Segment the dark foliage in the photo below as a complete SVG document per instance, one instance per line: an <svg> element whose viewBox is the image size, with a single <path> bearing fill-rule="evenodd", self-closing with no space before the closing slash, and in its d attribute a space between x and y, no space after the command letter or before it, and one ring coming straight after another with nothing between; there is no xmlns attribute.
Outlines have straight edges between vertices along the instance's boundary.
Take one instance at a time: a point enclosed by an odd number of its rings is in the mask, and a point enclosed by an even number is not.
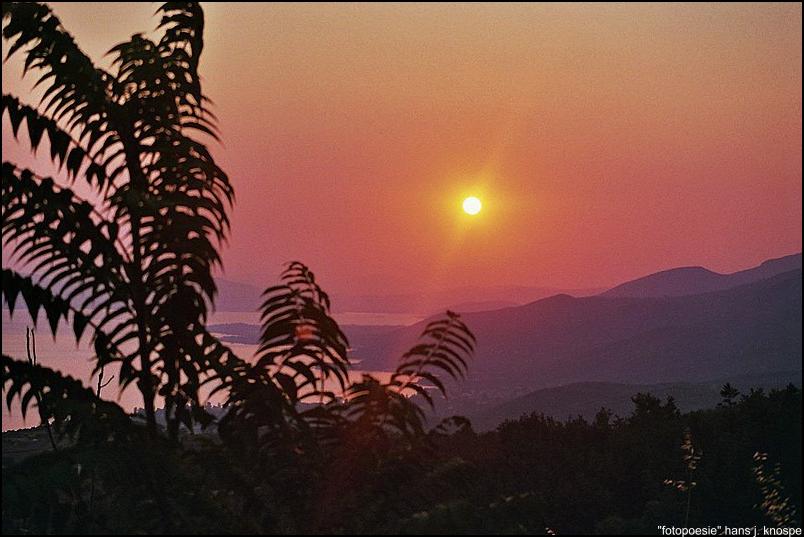
<svg viewBox="0 0 804 537"><path fill-rule="evenodd" d="M74 438L81 444L88 443L123 442L129 440L136 429L127 415L118 405L99 399L94 391L83 386L81 382L70 377L65 377L49 368L21 361L2 355L2 379L7 403L9 407L16 396L20 398L23 416L33 399L38 399L37 406L41 415L53 420L54 427L61 433Z"/></svg>
<svg viewBox="0 0 804 537"><path fill-rule="evenodd" d="M196 136L215 136L214 118L201 91L197 69L202 48L203 14L195 3L166 3L160 8L162 37L156 42L137 34L110 50L114 72L100 69L85 55L46 5L33 3L3 3L3 36L8 56L23 54L25 74L32 74L45 93L36 107L22 103L16 96L2 95L2 114L7 114L15 136L24 122L34 152L47 135L52 160L65 170L71 182L80 181L93 192L91 201L80 197L71 187L4 161L2 167L2 234L24 275L6 267L3 272L3 296L12 312L20 294L35 320L40 309L44 310L54 335L61 319L71 325L77 339L88 329L96 354L96 370L114 364L121 387L134 383L141 390L149 428L155 432L155 398L164 399L171 436L177 437L179 422L189 426L204 413L198 392L203 377L215 371L217 355L209 355L198 342L204 338L206 315L216 291L211 269L220 262L216 243L224 238L228 227L227 207L234 197L228 179Z"/></svg>
<svg viewBox="0 0 804 537"><path fill-rule="evenodd" d="M458 533L653 533L657 525L683 525L688 497L663 481L689 475L682 442L688 432L700 457L694 473L695 486L689 512L689 525L776 526L772 513L794 517L801 507L801 391L793 387L768 393L753 392L731 406L680 415L671 400L663 402L649 395L636 396L634 413L625 418L613 417L603 409L592 423L579 419L561 422L536 414L502 424L496 431L479 435L459 421L453 429L430 433L426 442L408 443L400 435L387 443L355 437L321 457L318 453L271 450L260 457L242 458L236 450L209 437L196 438L179 450L169 444L153 443L145 459L128 443L45 454L4 471L3 531L170 532L180 527L182 532L307 533L311 532ZM100 504L89 514L87 505L89 477L78 476L76 464L85 469L91 462L97 464Z"/></svg>

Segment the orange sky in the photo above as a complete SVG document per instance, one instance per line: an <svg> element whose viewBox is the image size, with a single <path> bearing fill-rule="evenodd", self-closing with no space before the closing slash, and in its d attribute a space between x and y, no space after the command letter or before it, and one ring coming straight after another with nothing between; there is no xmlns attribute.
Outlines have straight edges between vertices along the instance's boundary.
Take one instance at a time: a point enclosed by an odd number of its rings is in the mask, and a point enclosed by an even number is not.
<svg viewBox="0 0 804 537"><path fill-rule="evenodd" d="M605 286L671 266L701 264L718 271L732 271L801 249L802 215L801 151L802 39L801 4L635 5L485 4L439 5L205 4L207 19L202 69L206 92L215 102L225 145L213 150L237 190L232 235L224 254L226 277L263 285L275 281L282 262L296 258L309 264L332 291L404 292L417 287L512 284L576 287ZM153 29L155 4L63 4L53 8L82 47L95 58L134 32ZM28 84L19 84L19 61L3 65L3 89L26 97ZM473 219L460 213L462 195L481 196L485 211ZM4 159L24 161L20 149L8 141L7 122L3 124Z"/></svg>

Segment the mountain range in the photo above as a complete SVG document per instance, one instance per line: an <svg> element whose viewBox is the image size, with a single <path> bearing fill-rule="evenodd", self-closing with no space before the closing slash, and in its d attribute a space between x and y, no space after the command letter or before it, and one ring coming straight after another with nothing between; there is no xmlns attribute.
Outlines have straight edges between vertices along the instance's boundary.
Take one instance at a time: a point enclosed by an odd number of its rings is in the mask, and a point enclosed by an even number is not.
<svg viewBox="0 0 804 537"><path fill-rule="evenodd" d="M802 255L799 253L765 261L756 267L728 274L721 274L699 266L675 268L653 274L624 283L604 292L599 296L614 297L629 297L640 298L690 295L722 290L772 277L779 274L802 267Z"/></svg>
<svg viewBox="0 0 804 537"><path fill-rule="evenodd" d="M750 373L801 370L801 268L766 279L721 291L676 297L640 298L599 296L578 298L567 295L558 295L521 306L488 312L465 313L462 317L477 337L478 344L469 379L488 386L534 388L587 380L647 383L684 381ZM365 366L372 369L390 369L402 350L410 346L422 329L424 322L398 329L364 344L354 342L355 352Z"/></svg>
<svg viewBox="0 0 804 537"><path fill-rule="evenodd" d="M566 294L577 297L597 295L611 297L629 297L638 298L691 295L726 289L770 277L802 266L802 253L766 260L759 266L729 274L721 274L699 266L674 268L645 276L616 286L608 290L592 288L566 289L547 287L504 285L481 287L466 286L424 293L373 294L357 294L339 293L333 294L333 306L336 312L402 313L419 313L427 315L448 309L462 313L492 310L521 305L559 294ZM262 287L217 277L218 292L216 300L216 311L253 312L259 308Z"/></svg>
<svg viewBox="0 0 804 537"><path fill-rule="evenodd" d="M479 341L467 379L451 386L453 397L440 408L439 413L455 412L477 416L482 424L530 410L585 414L606 405L622 409L636 390L686 394L691 409L718 402L714 384L700 384L707 379L743 378L746 385L763 386L761 380L778 375L800 380L802 360L802 285L801 254L766 261L754 268L723 275L699 267L671 269L619 285L598 295L576 297L562 293L525 304L477 312L467 307L461 315ZM370 327L344 326L360 370L389 370L395 367L397 358L414 343L428 319L410 326ZM234 342L254 342L258 329L250 325L216 327Z"/></svg>
<svg viewBox="0 0 804 537"><path fill-rule="evenodd" d="M595 295L602 289L566 289L547 287L523 286L500 286L479 287L467 286L423 293L367 294L332 293L334 312L399 313L429 315L445 309L462 312L491 310L509 306L515 306L557 294L565 293L580 296ZM263 289L247 283L238 282L222 278L217 278L218 292L216 300L216 311L252 312L257 310L261 302L260 297Z"/></svg>

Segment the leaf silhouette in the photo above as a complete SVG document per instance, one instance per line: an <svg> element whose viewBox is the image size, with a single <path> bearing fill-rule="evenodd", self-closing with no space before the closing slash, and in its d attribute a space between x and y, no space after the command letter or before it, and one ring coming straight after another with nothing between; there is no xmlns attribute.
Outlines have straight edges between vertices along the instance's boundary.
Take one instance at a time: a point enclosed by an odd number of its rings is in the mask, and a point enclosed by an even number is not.
<svg viewBox="0 0 804 537"><path fill-rule="evenodd" d="M116 376L122 387L134 383L141 392L150 430L156 432L155 401L158 394L165 401L169 435L176 439L180 422L190 428L198 416L207 424L199 389L206 379L218 375L223 354L208 352L205 318L217 292L211 270L221 262L217 248L228 232L228 208L234 200L232 186L197 135L216 137L215 120L203 95L197 70L203 46L204 15L197 3L168 3L159 8L164 35L157 43L138 34L111 49L112 67L109 71L94 66L46 5L33 3L4 3L2 8L7 56L21 54L25 71L44 91L37 106L21 103L16 96L3 95L2 106L16 136L24 120L34 152L48 135L51 159L66 169L69 180L80 181L94 192L91 203L66 186L11 163L3 163L3 232L27 280L17 291L3 292L11 308L20 295L33 315L43 308L54 332L60 319L71 323L77 338L90 329L98 369L116 362L121 374Z"/></svg>

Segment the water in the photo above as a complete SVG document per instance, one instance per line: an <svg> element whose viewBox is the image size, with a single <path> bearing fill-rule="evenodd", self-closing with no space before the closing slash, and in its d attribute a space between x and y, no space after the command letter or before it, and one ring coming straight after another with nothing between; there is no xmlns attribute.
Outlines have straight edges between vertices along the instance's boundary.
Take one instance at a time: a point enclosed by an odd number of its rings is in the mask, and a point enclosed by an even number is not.
<svg viewBox="0 0 804 537"><path fill-rule="evenodd" d="M405 326L413 324L425 318L421 315L402 313L378 313L356 312L340 312L332 315L341 326L350 325L375 326ZM209 324L226 324L235 323L256 324L260 323L259 312L238 312L225 311L211 313Z"/></svg>
<svg viewBox="0 0 804 537"><path fill-rule="evenodd" d="M96 385L97 377L92 375L94 353L91 348L87 333L77 344L70 326L60 325L54 340L44 315L40 313L35 340L38 363L80 380L87 387ZM27 360L25 328L34 325L24 308L15 310L14 316L10 318L8 309L2 309L2 353L18 360ZM401 325L412 324L422 319L417 315L397 314L347 313L333 315L341 325ZM138 390L132 385L122 392L118 387L116 371L106 370L105 379L115 374L115 379L103 391L104 399L113 400L129 411L143 406ZM16 400L8 410L3 397L2 431L38 425L38 416L34 407L30 407L24 420ZM210 324L236 323L259 324L259 315L255 312L215 312L210 320ZM228 344L237 355L244 359L249 359L254 356L257 346L244 344ZM349 373L351 379L356 380L364 373L370 373L385 381L389 373L355 370ZM332 383L326 388L339 392L338 386ZM222 395L211 402L221 402Z"/></svg>

